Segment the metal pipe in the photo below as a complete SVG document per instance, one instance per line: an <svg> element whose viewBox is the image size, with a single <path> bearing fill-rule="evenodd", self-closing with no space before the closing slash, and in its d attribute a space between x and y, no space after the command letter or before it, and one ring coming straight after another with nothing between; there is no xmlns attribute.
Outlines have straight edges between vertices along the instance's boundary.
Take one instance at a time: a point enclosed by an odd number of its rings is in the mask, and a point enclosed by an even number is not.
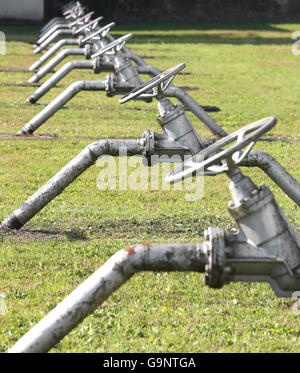
<svg viewBox="0 0 300 373"><path fill-rule="evenodd" d="M31 71L33 71L37 69L42 65L49 59L58 51L64 46L69 45L79 45L79 39L62 39L52 46L46 53L41 56L39 60L32 64L29 69Z"/></svg>
<svg viewBox="0 0 300 373"><path fill-rule="evenodd" d="M93 38L104 32L116 24L112 22L103 27L94 32L92 32L86 36L85 35L82 39L81 37L77 39L63 39L58 42L53 46L41 57L39 61L35 62L31 67L30 70L33 70L39 67L56 53L59 49L65 45L77 45L81 47L81 46L86 44L87 43L91 43ZM105 40L97 40L94 44L94 45L96 49L99 45L102 46L106 44Z"/></svg>
<svg viewBox="0 0 300 373"><path fill-rule="evenodd" d="M19 229L31 219L58 195L62 193L64 189L93 164L102 155L120 156L119 151L120 148L127 148L127 155L142 155L145 150L145 139L121 140L113 140L99 140L89 145L64 167L52 178L7 218L0 224L0 229Z"/></svg>
<svg viewBox="0 0 300 373"><path fill-rule="evenodd" d="M126 46L124 46L123 49L124 51L131 60L135 62L138 67L144 67L148 66L144 60L143 59L143 58L134 53ZM154 67L152 67L154 75L158 75L161 71L158 69Z"/></svg>
<svg viewBox="0 0 300 373"><path fill-rule="evenodd" d="M63 25L59 24L57 24L54 26L49 30L41 35L37 41L37 44L41 44L47 39L55 32L59 30L65 31L63 30L67 29L72 30L68 23Z"/></svg>
<svg viewBox="0 0 300 373"><path fill-rule="evenodd" d="M64 17L56 17L52 19L46 24L41 28L40 32L44 32L45 30L50 28L51 27L56 23L58 22L67 23L67 22Z"/></svg>
<svg viewBox="0 0 300 373"><path fill-rule="evenodd" d="M164 92L165 97L175 97L192 112L195 116L203 122L203 123L211 132L220 137L224 137L228 135L207 113L195 100L182 89L171 84ZM137 71L141 74L148 74L154 77L155 76L161 73L161 71L155 67L150 66L145 64L142 67L141 65L136 67Z"/></svg>
<svg viewBox="0 0 300 373"><path fill-rule="evenodd" d="M100 16L86 24L82 26L75 31L74 32L75 35L77 35L83 32L85 32L89 29L93 29L98 26L97 25L97 24L104 19L102 18L104 17Z"/></svg>
<svg viewBox="0 0 300 373"><path fill-rule="evenodd" d="M64 31L65 29L69 29L76 33L77 34L88 27L93 25L103 19L103 17L99 17L92 21L88 23L86 23L94 12L89 12L91 13L87 13L84 17L77 18L75 21L71 22L70 21L60 22L55 23L51 28L47 28L44 32L40 33L38 40L35 42L39 45L40 45L45 41L55 32L60 30ZM74 27L78 27L78 32L74 31Z"/></svg>
<svg viewBox="0 0 300 373"><path fill-rule="evenodd" d="M264 152L255 150L251 150L251 151L244 159L241 163L241 166L248 167L253 167L255 166L260 168L281 188L286 194L290 198L300 207L300 184L288 173L276 159L269 154Z"/></svg>
<svg viewBox="0 0 300 373"><path fill-rule="evenodd" d="M202 244L180 244L145 244L135 245L119 251L115 254L100 268L79 286L26 334L7 352L12 353L40 353L47 352L109 297L114 292L136 273L142 271L184 271L205 272L205 266L207 263L207 257L204 253L204 249Z"/></svg>
<svg viewBox="0 0 300 373"><path fill-rule="evenodd" d="M71 7L64 8L63 13L63 15L65 18L71 14L79 13L81 10L82 9L81 6L80 2L75 2L75 3L70 6Z"/></svg>
<svg viewBox="0 0 300 373"><path fill-rule="evenodd" d="M70 23L70 27L73 28L71 27L79 26L79 24L81 24L85 22L88 22L93 14L96 12L92 11L86 14L82 17L79 17L74 21Z"/></svg>
<svg viewBox="0 0 300 373"><path fill-rule="evenodd" d="M144 60L143 59L143 58L136 54L131 51L132 50L125 45L124 45L122 49L124 52L124 56L128 57L130 59L135 62L138 68L146 68L148 72L145 72L145 74L151 74L148 69L152 69L152 73L154 77L155 76L162 72L158 69L157 68L148 66ZM105 38L110 42L111 42L115 41L115 39L112 35L108 34L107 34Z"/></svg>
<svg viewBox="0 0 300 373"><path fill-rule="evenodd" d="M59 21L55 22L49 27L45 29L40 31L37 37L35 42L37 45L41 44L41 38L47 34L49 36L47 36L48 38L51 34L52 33L56 31L60 28L60 29L65 28L70 28L70 22L63 20L64 21Z"/></svg>
<svg viewBox="0 0 300 373"><path fill-rule="evenodd" d="M67 48L69 49L65 49L60 52L50 61L33 76L27 81L30 83L35 83L37 82L50 72L64 59L69 56L78 55L85 55L86 53L86 49L84 48Z"/></svg>
<svg viewBox="0 0 300 373"><path fill-rule="evenodd" d="M105 86L106 81L97 81L99 80L91 81L86 81L82 80L73 83L55 99L23 127L17 134L20 135L27 134L31 134L37 129L59 110L63 105L72 99L75 95L81 91L98 91L102 90L105 91Z"/></svg>
<svg viewBox="0 0 300 373"><path fill-rule="evenodd" d="M36 102L52 88L60 81L71 71L74 69L93 69L95 73L99 73L101 69L101 71L110 72L114 72L114 65L107 63L98 63L94 60L92 61L71 61L64 65L51 77L34 92L27 100L27 102L32 103Z"/></svg>
<svg viewBox="0 0 300 373"><path fill-rule="evenodd" d="M38 34L38 35L35 40L35 44L36 43L40 36L44 34L53 27L58 24L64 25L66 28L69 24L69 20L68 22L65 18L60 17L56 17L50 21L45 25L43 26Z"/></svg>
<svg viewBox="0 0 300 373"><path fill-rule="evenodd" d="M173 86L169 86L165 92L165 95L169 97L175 97L191 111L198 119L202 121L205 126L214 134L220 137L224 137L228 135L206 112L195 100L182 89L178 87Z"/></svg>
<svg viewBox="0 0 300 373"><path fill-rule="evenodd" d="M27 100L27 102L31 103L35 103L36 102L53 87L60 81L71 71L74 69L93 69L94 65L94 61L70 61L64 65L52 76L35 91Z"/></svg>
<svg viewBox="0 0 300 373"><path fill-rule="evenodd" d="M53 34L46 40L34 50L34 54L38 54L39 53L44 49L52 42L60 36L63 35L73 35L73 34L72 30L68 29L64 29L66 30L59 30L57 31Z"/></svg>

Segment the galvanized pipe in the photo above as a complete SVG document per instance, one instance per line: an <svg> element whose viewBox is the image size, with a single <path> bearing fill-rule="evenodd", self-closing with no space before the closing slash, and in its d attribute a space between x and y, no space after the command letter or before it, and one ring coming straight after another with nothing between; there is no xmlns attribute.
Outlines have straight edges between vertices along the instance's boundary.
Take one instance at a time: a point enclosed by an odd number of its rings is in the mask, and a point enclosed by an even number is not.
<svg viewBox="0 0 300 373"><path fill-rule="evenodd" d="M64 29L66 30L59 30L57 31L53 34L46 40L34 50L34 54L38 54L39 53L44 49L52 42L58 38L59 36L64 35L73 35L73 34L72 30L68 29Z"/></svg>
<svg viewBox="0 0 300 373"><path fill-rule="evenodd" d="M50 21L42 28L38 34L38 35L35 40L35 44L38 45L38 43L37 42L40 37L41 36L46 33L46 32L52 28L57 25L60 25L66 28L67 28L70 23L70 22L63 18L57 17L57 18Z"/></svg>
<svg viewBox="0 0 300 373"><path fill-rule="evenodd" d="M74 69L93 69L94 65L94 61L71 61L62 66L57 72L38 88L27 100L27 102L34 103L36 102L53 87L60 81L70 72Z"/></svg>
<svg viewBox="0 0 300 373"><path fill-rule="evenodd" d="M143 59L143 58L136 54L131 51L128 47L124 46L123 49L128 58L135 62L138 67L145 67L149 68L149 67ZM150 67L152 68L152 75L154 76L159 74L162 71L154 67Z"/></svg>
<svg viewBox="0 0 300 373"><path fill-rule="evenodd" d="M67 5L63 7L63 15L66 19L71 15L75 17L79 17L82 13L83 14L85 8L83 7L79 1L77 1L73 3L72 2L70 6Z"/></svg>
<svg viewBox="0 0 300 373"><path fill-rule="evenodd" d="M78 93L81 91L105 91L105 81L97 81L99 80L91 81L86 81L78 81L73 83L55 99L48 105L39 113L24 126L17 134L20 135L27 134L31 134L50 118L52 116Z"/></svg>
<svg viewBox="0 0 300 373"><path fill-rule="evenodd" d="M80 25L78 24L82 24L84 22L88 22L93 14L96 12L92 11L86 14L82 17L78 17L75 21L71 22L70 25L71 28Z"/></svg>
<svg viewBox="0 0 300 373"><path fill-rule="evenodd" d="M55 32L58 28L63 29L61 28L65 29L69 28L70 22L71 21L63 20L59 20L55 22L49 27L44 30L41 30L38 35L35 41L35 42L38 46L41 42L40 41L41 37L42 37L52 31L51 33ZM49 34L48 36L50 36Z"/></svg>
<svg viewBox="0 0 300 373"><path fill-rule="evenodd" d="M74 35L77 35L83 32L85 32L89 29L93 29L98 26L97 25L97 24L104 19L102 18L104 17L100 16L86 24L82 26L76 30L74 31Z"/></svg>
<svg viewBox="0 0 300 373"><path fill-rule="evenodd" d="M183 104L199 119L203 122L203 123L211 132L220 137L224 137L228 135L206 112L195 100L182 89L171 84L163 94L167 97L175 97ZM136 67L137 71L141 74L148 74L154 77L155 76L161 73L161 71L155 67L150 66L146 65L144 61L139 57L139 63L143 62L143 65L139 65ZM127 57L132 56L132 53L128 54L126 51Z"/></svg>
<svg viewBox="0 0 300 373"><path fill-rule="evenodd" d="M42 27L40 32L44 32L55 24L58 23L63 23L67 24L67 20L63 17L56 17L52 19L46 24Z"/></svg>
<svg viewBox="0 0 300 373"><path fill-rule="evenodd" d="M72 30L69 26L69 24L56 24L49 30L41 35L40 36L38 40L37 39L37 44L39 45L43 43L46 40L55 32L59 30L62 31L69 30L73 31Z"/></svg>
<svg viewBox="0 0 300 373"><path fill-rule="evenodd" d="M288 173L276 159L269 154L261 151L253 150L244 158L245 159L241 162L241 166L248 167L253 167L255 166L260 168L283 190L286 194L290 198L300 207L300 184Z"/></svg>
<svg viewBox="0 0 300 373"><path fill-rule="evenodd" d="M35 83L37 82L50 72L64 59L69 56L78 55L85 55L86 53L86 49L84 48L70 48L63 50L60 52L50 61L41 69L33 76L27 81L30 83Z"/></svg>
<svg viewBox="0 0 300 373"><path fill-rule="evenodd" d="M114 65L107 63L102 63L97 66L95 60L91 61L73 61L69 62L61 67L56 73L37 89L27 100L27 102L34 103L36 102L60 81L70 72L75 69L90 69L97 73L101 70L107 72L114 72Z"/></svg>
<svg viewBox="0 0 300 373"><path fill-rule="evenodd" d="M100 156L105 155L119 156L119 148L127 149L127 155L142 155L145 150L145 139L121 140L113 140L99 140L89 145L64 167L52 178L7 218L0 224L0 229L19 229L31 219L58 195L62 193L64 189L93 164Z"/></svg>
<svg viewBox="0 0 300 373"><path fill-rule="evenodd" d="M41 44L43 42L56 31L62 29L69 29L74 30L77 26L77 28L82 26L86 21L87 19L87 22L94 12L89 12L83 17L78 18L74 21L70 22L59 22L54 25L50 28L40 33L39 37L37 41L37 44Z"/></svg>
<svg viewBox="0 0 300 373"><path fill-rule="evenodd" d="M178 87L173 86L169 86L165 92L164 92L167 97L175 97L191 111L198 119L202 121L205 126L214 134L220 137L224 137L228 134L216 123L214 119L210 117L202 107L189 95L182 89Z"/></svg>
<svg viewBox="0 0 300 373"><path fill-rule="evenodd" d="M43 35L54 27L54 26L59 25L66 28L71 27L69 26L73 23L71 22L77 21L81 19L81 17L76 16L69 19L67 19L64 17L56 17L51 20L46 24L42 27L35 41L36 44L38 44L38 39Z"/></svg>
<svg viewBox="0 0 300 373"><path fill-rule="evenodd" d="M202 244L180 244L145 244L135 245L119 251L115 254L100 268L79 286L26 334L7 352L12 353L43 353L48 351L98 307L114 292L136 273L142 271L184 271L205 272L205 266L207 263L207 257Z"/></svg>
<svg viewBox="0 0 300 373"><path fill-rule="evenodd" d="M67 34L78 35L81 33L85 33L85 32L90 26L95 25L104 18L102 17L97 17L97 18L93 20L87 24L79 28L75 31L71 30L70 28L60 29L59 29L53 33L47 38L46 39L42 38L43 42L39 45L39 47L35 49L34 54L39 53L44 49L53 41L59 36L63 34Z"/></svg>
<svg viewBox="0 0 300 373"><path fill-rule="evenodd" d="M60 50L63 46L70 45L79 45L80 41L79 39L62 39L52 46L46 53L41 56L39 60L32 64L29 69L31 71L33 71L37 69L42 65L49 59L53 56L54 56L56 52Z"/></svg>
<svg viewBox="0 0 300 373"><path fill-rule="evenodd" d="M61 48L65 45L77 45L80 47L87 44L91 44L93 43L92 39L97 36L104 32L116 24L112 22L103 27L94 32L92 32L86 36L82 37L80 37L77 39L63 39L59 41L53 46L37 61L33 64L30 68L31 71L36 69L46 62L49 58L50 58ZM101 47L106 44L106 42L103 38L103 40L95 40L94 44L93 45L96 49Z"/></svg>

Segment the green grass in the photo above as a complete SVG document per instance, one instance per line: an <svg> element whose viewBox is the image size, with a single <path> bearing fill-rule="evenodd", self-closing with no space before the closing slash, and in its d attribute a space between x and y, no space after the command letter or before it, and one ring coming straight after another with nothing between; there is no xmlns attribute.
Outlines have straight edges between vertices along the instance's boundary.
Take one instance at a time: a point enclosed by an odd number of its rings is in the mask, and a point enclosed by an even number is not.
<svg viewBox="0 0 300 373"><path fill-rule="evenodd" d="M185 201L184 192L168 191L99 191L95 185L99 169L94 165L28 223L19 233L0 237L0 289L7 297L7 313L0 317L0 352L6 350L114 253L130 244L142 242L203 242L203 232L209 225L229 229L236 227L225 207L230 198L225 175L205 179L205 197L194 203ZM133 278L54 348L52 352L300 352L299 316L292 314L293 300L277 298L268 284L233 283L218 291L206 288L201 273L140 273ZM129 44L133 51L143 56L156 56L146 61L162 70L184 61L191 75L176 76L175 85L200 87L190 93L200 104L220 106L222 111L212 115L229 133L249 123L270 115L278 117L278 125L267 135L279 140L274 142L258 142L255 147L271 154L300 181L300 121L298 100L300 96L299 74L300 58L291 54L291 33L300 29L297 23L275 24L258 23L170 24L119 25L113 32L117 36L133 30L135 36ZM37 133L56 133L56 140L0 139L0 221L7 216L88 144L101 138L137 138L147 129L160 130L156 117L156 103L133 102L120 106L117 97L108 99L103 93L80 93L39 129ZM22 105L34 88L0 86L0 132L14 133L65 88L54 88L35 106ZM28 68L37 58L30 44L40 28L29 26L4 26L0 28L7 34L7 56L0 56L0 67ZM264 182L269 185L287 216L300 233L299 208L259 169L245 169L257 184ZM96 77L85 71L73 71L60 85L66 86L75 80L105 78L105 72ZM0 72L0 82L25 82L32 74ZM188 114L201 136L207 138L212 135L196 118Z"/></svg>

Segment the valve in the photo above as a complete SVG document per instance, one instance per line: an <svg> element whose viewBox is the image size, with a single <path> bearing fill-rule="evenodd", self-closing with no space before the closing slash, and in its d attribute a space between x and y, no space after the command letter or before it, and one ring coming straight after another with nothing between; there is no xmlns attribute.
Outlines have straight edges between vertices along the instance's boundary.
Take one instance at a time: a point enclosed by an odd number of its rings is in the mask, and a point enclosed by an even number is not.
<svg viewBox="0 0 300 373"><path fill-rule="evenodd" d="M98 25L101 20L103 20L103 17L101 16L99 17L98 17L92 21L81 27L75 31L74 30L74 35L76 35L86 30L94 30Z"/></svg>
<svg viewBox="0 0 300 373"><path fill-rule="evenodd" d="M110 30L115 24L115 22L111 22L98 30L89 34L85 37L81 39L81 43L84 44L89 41L92 40L99 40L105 37Z"/></svg>
<svg viewBox="0 0 300 373"><path fill-rule="evenodd" d="M97 58L102 57L104 60L104 62L112 63L114 65L114 69L117 76L120 81L127 82L129 86L135 87L141 84L142 81L135 67L127 57L124 57L121 51L125 44L133 35L132 33L129 33L108 44L92 55L92 58ZM151 102L151 98L146 99L142 99L147 102Z"/></svg>
<svg viewBox="0 0 300 373"><path fill-rule="evenodd" d="M187 117L182 106L180 105L175 105L168 99L164 96L164 92L169 86L177 74L185 68L185 64L182 63L159 74L153 78L137 87L118 101L122 104L137 98L143 99L155 97L158 101L158 107L159 113L157 119L163 129L165 135L174 141L191 150L192 154L197 153L206 146Z"/></svg>
<svg viewBox="0 0 300 373"><path fill-rule="evenodd" d="M133 35L134 34L130 33L119 38L108 44L103 48L102 48L98 51L92 55L92 58L97 58L95 57L101 56L105 54L115 55L115 54L119 53L124 46L127 41L133 37Z"/></svg>
<svg viewBox="0 0 300 373"><path fill-rule="evenodd" d="M250 151L259 137L276 125L276 118L272 117L268 117L248 125L221 139L197 154L197 156L202 156L206 159L201 162L195 162L195 158L192 157L176 168L166 176L166 182L172 183L180 181L195 174L209 175L211 176L226 172L228 173L240 164L242 161ZM221 150L221 148L235 141L237 143L226 149ZM248 146L245 152L240 151L246 146ZM251 133L250 135L245 137L247 133Z"/></svg>
<svg viewBox="0 0 300 373"><path fill-rule="evenodd" d="M84 22L82 23L88 22L91 18L91 16L96 12L92 11L88 13L87 14L80 18L80 17L76 20L71 23L70 23L69 27L72 28L78 25L78 24Z"/></svg>
<svg viewBox="0 0 300 373"><path fill-rule="evenodd" d="M249 177L243 175L238 166L251 150L258 138L275 126L277 118L269 117L253 123L229 135L204 149L195 156L192 156L167 175L165 182L175 183L193 175L203 175L212 176L226 173L230 181L230 190L232 198L228 205L229 212L235 220L239 229L237 234L231 234L225 231L211 229L206 232L206 253L208 260L206 282L211 287L218 288L231 281L269 282L277 296L291 297L293 292L300 289L300 238L275 200L274 196L268 187L263 184L257 187ZM196 159L200 154L203 160L198 163ZM228 148L222 149L229 144ZM245 151L241 150L246 147Z"/></svg>

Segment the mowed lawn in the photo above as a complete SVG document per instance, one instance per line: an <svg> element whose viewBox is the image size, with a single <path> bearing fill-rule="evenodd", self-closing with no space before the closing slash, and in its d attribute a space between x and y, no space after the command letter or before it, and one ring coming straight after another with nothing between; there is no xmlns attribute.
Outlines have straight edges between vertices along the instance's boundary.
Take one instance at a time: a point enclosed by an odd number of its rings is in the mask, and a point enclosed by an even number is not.
<svg viewBox="0 0 300 373"><path fill-rule="evenodd" d="M234 231L235 225L226 208L229 200L228 181L225 175L205 179L205 194L201 201L187 202L183 191L166 190L156 191L101 191L95 186L99 170L95 164L19 231L0 235L0 290L7 298L5 315L0 315L0 351L4 352L75 288L106 261L115 252L134 243L147 242L202 242L204 229L213 225ZM291 312L295 300L277 298L268 284L233 283L217 291L204 285L204 275L196 273L141 273L136 275L54 348L54 352L300 352L300 316ZM182 62L186 62L186 74L177 76L174 83L179 86L199 88L188 92L202 105L218 105L223 111L211 114L228 133L264 117L277 116L277 126L264 137L270 140L258 142L255 148L270 153L300 182L300 141L300 57L292 54L292 32L300 30L300 23L277 24L279 23L123 24L113 29L114 36L135 33L128 46L150 64L163 70ZM34 140L0 136L0 221L4 219L87 145L97 139L114 138L139 138L144 130L151 129L159 132L156 103L130 102L121 106L118 102L119 97L107 98L104 93L81 92L36 132L58 135L54 139ZM104 79L107 73L96 75L87 71L74 71L35 105L24 105L24 101L34 91L32 87L0 85L0 133L13 134L72 82L83 79ZM0 57L0 67L26 69L36 60L31 44L40 26L0 26L7 36L7 55ZM259 169L243 169L257 184L265 183L270 186L283 210L300 234L300 209ZM25 83L32 74L24 72L0 72L0 83ZM187 113L204 140L213 136L196 117Z"/></svg>

